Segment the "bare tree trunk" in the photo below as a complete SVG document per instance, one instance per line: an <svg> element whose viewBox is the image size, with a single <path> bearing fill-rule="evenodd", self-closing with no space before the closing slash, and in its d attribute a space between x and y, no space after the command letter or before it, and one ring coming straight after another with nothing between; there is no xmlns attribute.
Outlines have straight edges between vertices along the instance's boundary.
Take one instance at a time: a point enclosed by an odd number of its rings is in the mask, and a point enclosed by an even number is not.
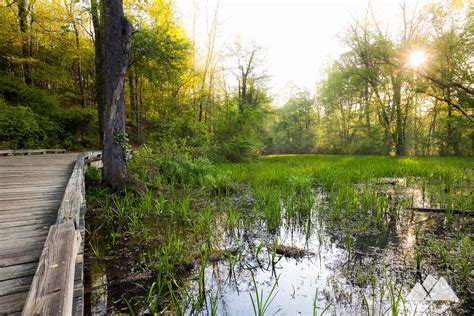
<svg viewBox="0 0 474 316"><path fill-rule="evenodd" d="M128 58L131 42L131 25L125 17L123 10L122 0L104 0L105 23L105 64L107 77L106 84L106 103L107 107L106 124L104 134L102 180L105 185L109 186L115 190L122 190L128 179L126 152L127 139L125 127L125 113L124 84L128 63Z"/></svg>
<svg viewBox="0 0 474 316"><path fill-rule="evenodd" d="M136 102L138 106L137 123L137 127L138 137L141 138L141 134L143 122L142 118L143 108L143 79L144 78L136 76L136 86L138 91L137 98Z"/></svg>
<svg viewBox="0 0 474 316"><path fill-rule="evenodd" d="M98 110L99 126L99 135L101 147L103 146L105 125L106 104L105 89L106 70L105 69L105 56L104 33L104 16L103 3L99 4L98 0L91 0L91 13L94 30L95 61L95 91Z"/></svg>
<svg viewBox="0 0 474 316"><path fill-rule="evenodd" d="M256 50L253 50L250 55L248 62L248 63L245 67L241 65L240 66L241 74L241 78L239 81L239 112L243 112L243 109L244 103L250 104L251 102L251 98L250 98L248 93L247 92L247 83L248 77L252 70L253 65L253 61Z"/></svg>
<svg viewBox="0 0 474 316"><path fill-rule="evenodd" d="M74 22L74 17L72 17L72 23L75 33L76 46L77 54L77 68L79 85L81 98L81 105L84 109L87 106L86 101L84 85L84 81L82 73L82 65L80 49L80 43L79 32L75 20Z"/></svg>
<svg viewBox="0 0 474 316"><path fill-rule="evenodd" d="M22 62L24 77L24 82L28 85L32 86L31 69L31 60L32 55L31 44L31 36L29 31L28 22L28 16L29 12L28 11L27 0L17 0L18 12L18 19L20 30L22 34L22 52L23 64Z"/></svg>
<svg viewBox="0 0 474 316"><path fill-rule="evenodd" d="M137 87L135 83L134 74L131 68L129 68L128 73L129 92L130 106L131 109L135 120L136 125L135 128L135 136L139 137L138 136L138 108L137 97L137 93L136 89Z"/></svg>
<svg viewBox="0 0 474 316"><path fill-rule="evenodd" d="M436 100L434 104L433 113L433 115L432 115L429 127L428 135L427 150L429 155L431 155L433 151L431 149L432 139L435 132L437 115L438 115L438 102L440 102Z"/></svg>
<svg viewBox="0 0 474 316"><path fill-rule="evenodd" d="M446 92L446 97L448 108L448 117L447 121L448 137L448 147L451 147L455 156L460 155L459 145L456 130L454 126L453 125L453 119L454 117L452 111L453 108L451 104L451 89L447 87Z"/></svg>
<svg viewBox="0 0 474 316"><path fill-rule="evenodd" d="M201 94L199 101L199 110L198 121L200 122L202 121L204 106L203 102L204 103L203 97Z"/></svg>
<svg viewBox="0 0 474 316"><path fill-rule="evenodd" d="M370 138L372 133L371 133L370 114L369 95L369 84L367 80L365 80L364 93L365 113L366 127L367 137L369 137Z"/></svg>
<svg viewBox="0 0 474 316"><path fill-rule="evenodd" d="M396 130L396 156L402 156L406 154L405 147L404 127L404 123L403 116L401 106L401 83L399 78L395 77L393 84L393 99L394 107L396 111L396 123L397 121Z"/></svg>

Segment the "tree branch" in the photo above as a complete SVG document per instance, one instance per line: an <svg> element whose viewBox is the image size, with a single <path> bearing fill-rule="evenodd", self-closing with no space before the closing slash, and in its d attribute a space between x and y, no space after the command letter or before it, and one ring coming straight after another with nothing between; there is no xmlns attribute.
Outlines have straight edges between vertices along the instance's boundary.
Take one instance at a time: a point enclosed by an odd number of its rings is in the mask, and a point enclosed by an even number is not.
<svg viewBox="0 0 474 316"><path fill-rule="evenodd" d="M449 82L447 83L435 78L427 73L425 72L421 72L420 75L431 81L440 86L444 88L448 88L452 87L459 88L470 94L474 96L474 90L461 84L462 83L454 82Z"/></svg>
<svg viewBox="0 0 474 316"><path fill-rule="evenodd" d="M471 123L474 123L474 117L469 114L461 105L455 103L448 99L437 96L433 94L431 94L426 91L418 89L417 92L423 93L429 96L434 98L439 101L441 101L451 105L452 106L462 113Z"/></svg>

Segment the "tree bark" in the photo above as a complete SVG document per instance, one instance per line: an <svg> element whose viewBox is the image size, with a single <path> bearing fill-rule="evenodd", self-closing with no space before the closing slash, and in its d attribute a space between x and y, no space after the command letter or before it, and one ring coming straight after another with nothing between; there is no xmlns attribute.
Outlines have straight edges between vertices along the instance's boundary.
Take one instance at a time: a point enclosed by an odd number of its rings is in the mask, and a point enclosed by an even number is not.
<svg viewBox="0 0 474 316"><path fill-rule="evenodd" d="M137 105L135 102L136 99L135 94L136 94L135 90L134 81L134 77L133 72L131 67L129 67L127 76L128 74L129 92L129 96L130 108L132 112L136 119L137 111Z"/></svg>
<svg viewBox="0 0 474 316"><path fill-rule="evenodd" d="M105 42L106 92L106 122L104 134L102 180L104 184L117 191L122 190L127 182L128 178L126 155L127 138L125 128L125 113L124 84L128 63L128 59L131 43L131 25L125 17L123 10L122 0L104 0L105 24Z"/></svg>
<svg viewBox="0 0 474 316"><path fill-rule="evenodd" d="M128 75L129 89L130 107L133 113L134 118L135 122L135 135L137 142L140 136L139 118L139 114L138 81L138 75L129 68Z"/></svg>
<svg viewBox="0 0 474 316"><path fill-rule="evenodd" d="M399 78L395 77L393 81L393 100L394 106L396 113L396 155L401 156L405 155L405 148L404 125L404 121L401 106L401 82Z"/></svg>
<svg viewBox="0 0 474 316"><path fill-rule="evenodd" d="M250 55L248 62L245 69L242 65L240 66L241 72L241 79L239 82L239 112L243 112L244 104L250 104L251 102L251 98L250 98L248 93L247 92L247 81L253 65L253 61L256 50L253 50Z"/></svg>
<svg viewBox="0 0 474 316"><path fill-rule="evenodd" d="M372 133L371 133L370 114L369 94L369 84L367 80L365 80L364 85L364 97L365 111L366 129L367 137L371 138Z"/></svg>
<svg viewBox="0 0 474 316"><path fill-rule="evenodd" d="M136 82L135 86L137 87L137 91L138 93L136 96L136 102L138 107L137 110L138 110L137 117L137 124L138 140L142 139L141 138L141 134L143 122L142 118L143 108L143 80L140 76L136 76Z"/></svg>
<svg viewBox="0 0 474 316"><path fill-rule="evenodd" d="M94 31L95 62L95 90L99 122L99 135L101 148L103 146L105 125L106 106L105 87L106 72L105 65L104 27L104 16L103 3L99 4L98 0L91 0L91 13Z"/></svg>
<svg viewBox="0 0 474 316"><path fill-rule="evenodd" d="M82 64L80 48L80 44L79 31L72 15L72 23L75 34L76 47L77 51L77 72L79 84L81 99L81 105L84 109L87 106L85 94L84 81L82 73Z"/></svg>
<svg viewBox="0 0 474 316"><path fill-rule="evenodd" d="M32 55L31 44L31 36L29 31L28 22L28 9L27 0L17 0L18 12L18 17L19 27L22 34L22 52L23 64L22 62L24 77L24 81L26 84L31 86L33 82L31 76L31 59Z"/></svg>

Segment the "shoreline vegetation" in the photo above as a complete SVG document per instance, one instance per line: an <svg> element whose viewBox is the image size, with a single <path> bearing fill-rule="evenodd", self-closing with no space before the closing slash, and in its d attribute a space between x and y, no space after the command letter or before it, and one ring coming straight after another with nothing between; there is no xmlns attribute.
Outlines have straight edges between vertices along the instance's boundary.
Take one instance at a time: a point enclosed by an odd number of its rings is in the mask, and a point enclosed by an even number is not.
<svg viewBox="0 0 474 316"><path fill-rule="evenodd" d="M122 193L114 194L101 187L97 171L92 170L87 174L88 226L87 274L92 278L89 300L92 309L98 308L99 312L156 313L168 311L176 314L211 313L257 313L265 308L270 314L280 309L295 312L301 307L291 305L292 295L306 304L305 312L320 312L328 305L326 312L341 310L341 301L355 310L359 308L367 312L381 307L381 291L392 295L402 311L407 292L420 278L432 274L445 277L461 299L455 310L466 312L473 306L469 292L473 287L472 266L474 256L471 226L473 217L456 215L451 209L467 210L474 205L472 159L456 157L397 157L318 155L271 155L250 163L211 163L207 159L195 158L177 147L169 150L145 146L137 151L129 165L134 183ZM304 297L296 289L297 278L288 275L295 265L305 266L303 275L318 285L300 284L302 293L319 290L315 297ZM420 206L446 208L446 212L439 214L413 212L411 208ZM100 295L97 284L101 279L108 290ZM107 296L107 307L98 304ZM322 260L326 268L319 266L317 260ZM318 272L328 274L317 278Z"/></svg>

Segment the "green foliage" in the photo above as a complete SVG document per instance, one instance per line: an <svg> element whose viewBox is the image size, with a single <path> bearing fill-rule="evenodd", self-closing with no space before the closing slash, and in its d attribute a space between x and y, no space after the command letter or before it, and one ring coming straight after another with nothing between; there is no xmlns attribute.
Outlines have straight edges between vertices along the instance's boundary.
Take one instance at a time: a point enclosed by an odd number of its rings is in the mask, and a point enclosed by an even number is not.
<svg viewBox="0 0 474 316"><path fill-rule="evenodd" d="M5 148L17 149L22 148L47 148L62 147L68 149L77 149L88 148L97 146L97 112L91 108L72 107L68 108L60 107L58 100L41 89L29 87L23 83L13 78L0 76L0 105L1 109L0 124L1 128L0 137L0 145Z"/></svg>
<svg viewBox="0 0 474 316"><path fill-rule="evenodd" d="M215 160L236 162L247 161L257 158L262 147L262 141L257 132L261 121L262 112L258 110L247 109L241 114L236 108L228 111L223 119L219 120L217 124L210 155Z"/></svg>
<svg viewBox="0 0 474 316"><path fill-rule="evenodd" d="M317 118L317 114L315 110L315 101L306 90L298 93L294 96L280 109L276 113L276 123L271 127L272 133L273 145L265 150L272 153L310 153L314 152L316 140L316 130L315 125Z"/></svg>
<svg viewBox="0 0 474 316"><path fill-rule="evenodd" d="M60 111L59 101L54 97L50 95L45 91L41 89L29 87L16 78L5 76L0 76L0 93L9 104L20 104L28 106L36 113L40 115L54 116L58 116Z"/></svg>
<svg viewBox="0 0 474 316"><path fill-rule="evenodd" d="M204 156L207 152L208 147L210 140L210 136L206 126L197 121L194 112L185 110L180 113L174 113L161 116L149 120L149 130L145 135L149 142L163 144L168 143L172 144L177 142L185 144L185 147L191 150L193 155L197 155Z"/></svg>
<svg viewBox="0 0 474 316"><path fill-rule="evenodd" d="M30 109L24 106L9 106L0 97L0 148L11 148L15 149L20 148L30 148L41 147L47 141L45 132L41 125L41 117L36 114Z"/></svg>
<svg viewBox="0 0 474 316"><path fill-rule="evenodd" d="M159 185L164 184L182 184L186 182L195 184L205 182L209 175L215 174L215 170L212 164L206 158L198 157L193 157L193 153L192 148L185 143L171 142L167 142L160 145L149 146L145 145L135 153L133 158L129 164L130 171L138 179Z"/></svg>
<svg viewBox="0 0 474 316"><path fill-rule="evenodd" d="M460 107L468 111L473 107L472 92L467 92L472 81L472 72L469 68L469 59L472 54L472 31L466 31L472 23L472 9L468 5L430 4L419 12L413 12L413 18L403 20L404 36L388 35L381 31L380 23L372 16L368 16L350 26L343 37L348 49L326 68L326 78L319 83L318 100L320 107L321 121L317 128L322 136L317 139L317 152L346 154L445 155L472 155L474 146L472 135L474 126L468 117L460 112ZM409 64L410 56L415 52L426 55L426 62L416 66Z"/></svg>

